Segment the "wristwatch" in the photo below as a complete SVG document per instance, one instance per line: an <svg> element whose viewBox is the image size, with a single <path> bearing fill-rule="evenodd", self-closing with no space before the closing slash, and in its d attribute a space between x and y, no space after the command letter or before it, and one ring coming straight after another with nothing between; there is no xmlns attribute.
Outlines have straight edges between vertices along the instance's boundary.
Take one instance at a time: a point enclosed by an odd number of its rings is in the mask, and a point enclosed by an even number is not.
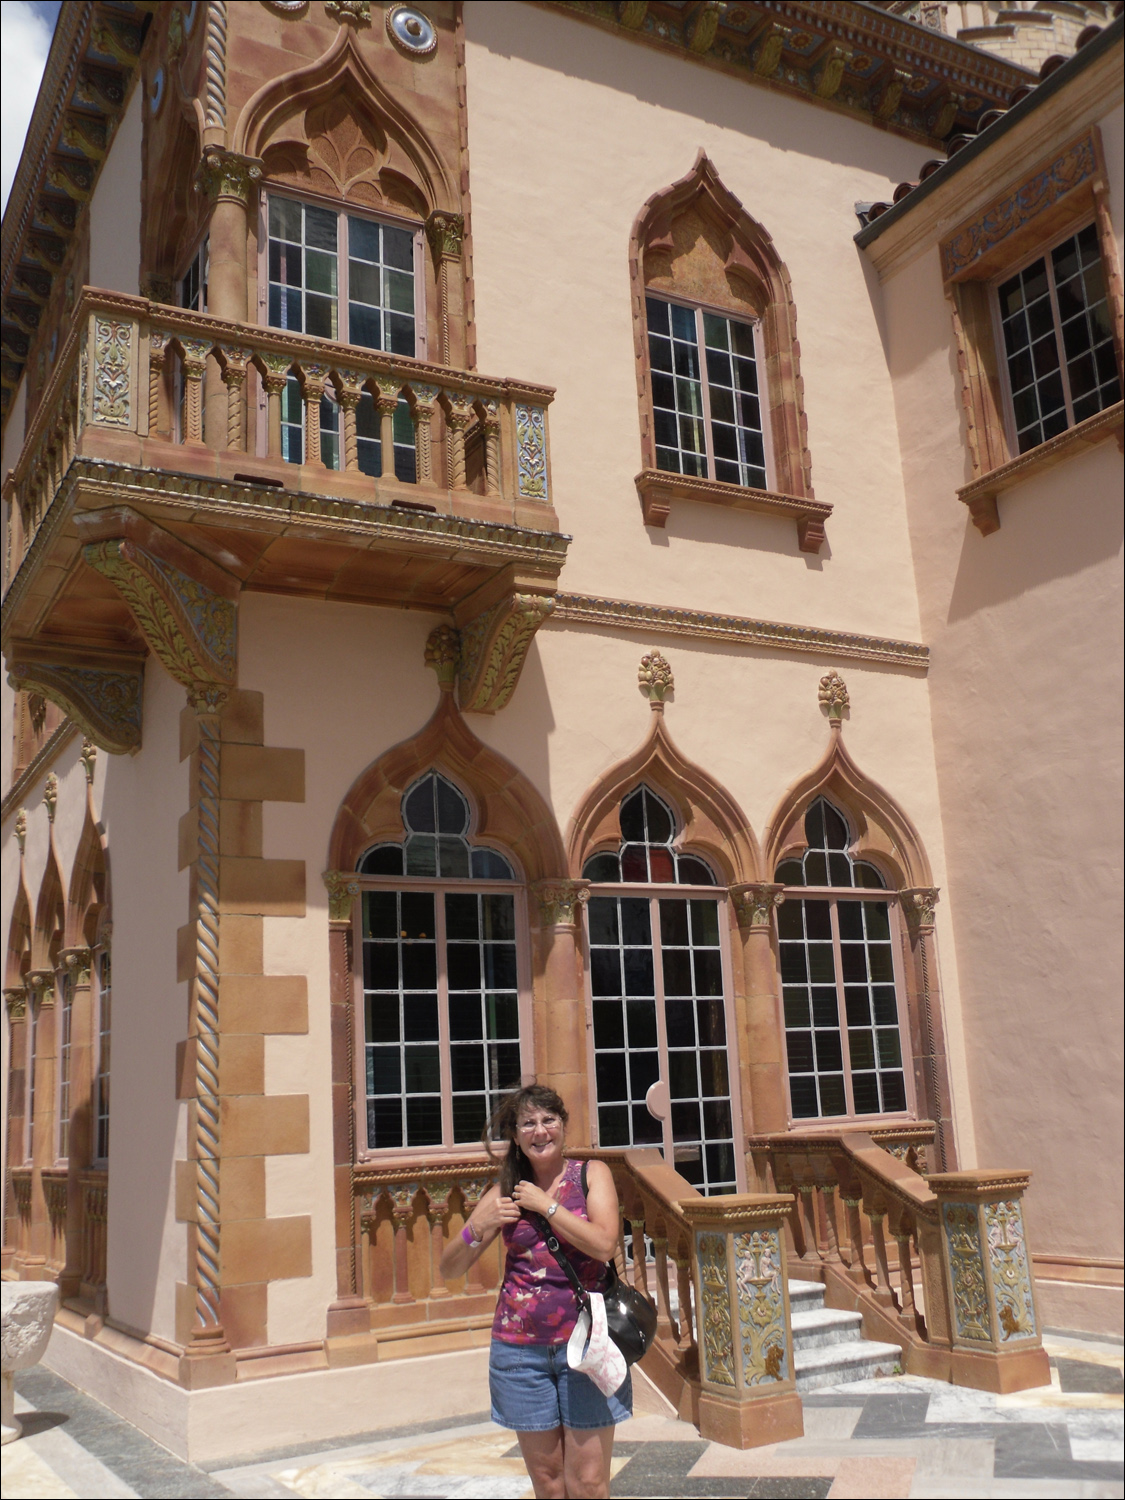
<svg viewBox="0 0 1125 1500"><path fill-rule="evenodd" d="M557 1201L551 1204L547 1211L546 1217L549 1219L554 1216L560 1206Z"/></svg>

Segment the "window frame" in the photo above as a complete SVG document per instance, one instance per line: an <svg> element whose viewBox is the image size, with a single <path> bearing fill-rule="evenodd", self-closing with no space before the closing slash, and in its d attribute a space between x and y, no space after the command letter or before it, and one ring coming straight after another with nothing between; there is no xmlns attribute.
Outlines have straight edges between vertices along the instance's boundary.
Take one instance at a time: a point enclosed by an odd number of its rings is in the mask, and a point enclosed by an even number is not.
<svg viewBox="0 0 1125 1500"><path fill-rule="evenodd" d="M337 259L337 337L326 342L342 344L374 356L383 355L397 359L412 358L424 363L428 358L425 226L417 220L368 208L335 198L265 184L259 195L257 276L258 327L273 328L269 321L269 204L271 196L335 212L338 220ZM413 236L415 350L412 356L352 344L342 335L341 326L347 316L349 276L346 220L350 216L405 230ZM302 332L295 336L302 338L319 337ZM285 333L294 330L276 330Z"/></svg>
<svg viewBox="0 0 1125 1500"><path fill-rule="evenodd" d="M56 988L56 1058L54 1084L55 1106L54 1135L54 1165L63 1166L68 1163L71 1125L71 1101L73 1093L74 1033L74 1010L77 986L73 972L66 972L59 976Z"/></svg>
<svg viewBox="0 0 1125 1500"><path fill-rule="evenodd" d="M589 898L623 896L649 899L657 1034L657 1051L663 1067L657 1079L668 1087L668 1049L659 912L658 899L713 900L718 906L719 947L723 981L723 1003L728 1061L728 1080L734 1149L736 1192L747 1192L746 1157L740 1079L740 1051L733 980L729 892L724 885L619 882L589 883ZM591 949L588 903L584 903L581 931L582 959L585 972L583 984L586 1011L588 1098L591 1138L595 1149L616 1150L646 1149L642 1146L602 1146L599 1129ZM665 1121L658 1121L665 1139L657 1147L673 1169L677 1170L670 1109ZM676 853L691 853L677 847L675 834L669 846ZM599 852L616 852L596 849L587 852L587 861Z"/></svg>
<svg viewBox="0 0 1125 1500"><path fill-rule="evenodd" d="M762 315L747 316L730 308L702 301L692 301L646 285L642 288L643 344L644 373L647 395L654 469L672 479L695 479L704 483L726 485L752 493L774 493L778 482L773 443L773 424ZM755 487L721 479L716 476L712 428L710 382L706 367L706 349L703 320L705 313L751 328L754 345L765 474L764 492ZM707 473L701 476L685 474L682 470L662 470L657 461L656 414L647 309L648 298L683 308L695 315L696 349L700 357L701 393Z"/></svg>
<svg viewBox="0 0 1125 1500"><path fill-rule="evenodd" d="M526 883L513 856L505 849L472 838L471 831L464 836L472 848L493 848L509 862L516 874L513 880L403 876L355 875L360 892L352 914L352 1002L357 1041L353 1061L355 1160L360 1165L400 1163L405 1160L425 1162L487 1155L481 1142L453 1142L451 1057L449 1027L444 895L448 893L507 894L514 897L521 1078L534 1073L532 958ZM366 1027L363 953L363 898L366 891L426 891L435 895L435 945L436 949L441 1107L443 1141L441 1145L386 1147L372 1147L367 1142ZM472 802L470 806L470 831L474 820Z"/></svg>
<svg viewBox="0 0 1125 1500"><path fill-rule="evenodd" d="M110 1142L111 1085L112 1075L112 949L104 942L93 951L91 968L92 1022L91 1117L91 1165L98 1169L108 1168L108 1150L103 1154L98 1150L101 1143L102 1099L100 1085L104 1076L106 1085L105 1132L107 1148ZM109 993L109 1024L105 1025L104 997ZM103 1050L109 1053L109 1065L103 1070ZM103 968L109 969L109 983L103 983Z"/></svg>
<svg viewBox="0 0 1125 1500"><path fill-rule="evenodd" d="M780 964L780 936L777 930L778 916L774 916L774 931L778 945L777 1018L783 1049L788 1118L790 1131L819 1131L839 1124L850 1125L866 1122L898 1123L917 1119L913 1038L908 1007L902 949L904 933L901 903L896 891L888 887L881 890L873 888L787 885L783 888L785 900L816 900L829 902L845 1097L850 1109L843 1115L795 1116L793 1112L784 1002L784 988ZM906 1101L906 1110L873 1114L855 1113L839 925L837 907L839 901L882 901L887 906L898 1025ZM787 851L781 859L804 857L798 856ZM850 843L844 851L854 860Z"/></svg>
<svg viewBox="0 0 1125 1500"><path fill-rule="evenodd" d="M1005 442L1012 461L1027 457L1050 442L1063 437L1081 423L1101 415L1115 403L1102 407L1090 417L1075 420L1068 367L1057 295L1053 256L1054 250L1092 227L1098 244L1098 259L1102 274L1107 306L1112 316L1112 299L1097 217L1092 211L1068 225L1065 232L1040 241L1023 256L1004 265L987 282L988 307L1000 387ZM1001 286L1040 260L1044 261L1067 424L1062 430L1022 450L1019 445L1019 438L999 293Z"/></svg>

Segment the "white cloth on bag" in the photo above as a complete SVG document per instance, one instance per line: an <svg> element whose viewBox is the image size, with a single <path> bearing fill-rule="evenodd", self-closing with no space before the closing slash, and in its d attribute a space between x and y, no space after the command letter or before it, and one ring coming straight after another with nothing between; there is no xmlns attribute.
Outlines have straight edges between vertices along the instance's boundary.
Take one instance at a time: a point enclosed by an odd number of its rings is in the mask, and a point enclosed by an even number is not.
<svg viewBox="0 0 1125 1500"><path fill-rule="evenodd" d="M628 1373L628 1366L624 1356L609 1334L603 1294L593 1292L588 1295L588 1306L580 1311L577 1322L568 1342L567 1355L569 1367L587 1375L604 1395L611 1396L623 1385Z"/></svg>

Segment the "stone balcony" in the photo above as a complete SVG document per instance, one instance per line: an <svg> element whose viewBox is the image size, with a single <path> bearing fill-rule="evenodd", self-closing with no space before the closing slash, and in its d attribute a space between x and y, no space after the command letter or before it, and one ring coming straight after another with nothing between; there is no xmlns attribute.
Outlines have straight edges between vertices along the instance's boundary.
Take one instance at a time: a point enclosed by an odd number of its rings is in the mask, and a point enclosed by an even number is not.
<svg viewBox="0 0 1125 1500"><path fill-rule="evenodd" d="M456 633L472 628L475 677L492 638L525 645L551 607L569 539L559 534L551 500L547 411L553 390L199 314L134 297L86 289L27 430L21 457L4 484L11 511L3 632L4 650L13 681L57 701L109 749L132 748L76 696L75 684L101 671L102 696L139 672L153 640L118 579L107 576L105 546L132 547L133 563L164 580L183 574L195 590L235 603L243 588L444 613ZM507 699L466 694L462 662L462 706L492 712ZM170 600L172 612L191 615L190 602Z"/></svg>

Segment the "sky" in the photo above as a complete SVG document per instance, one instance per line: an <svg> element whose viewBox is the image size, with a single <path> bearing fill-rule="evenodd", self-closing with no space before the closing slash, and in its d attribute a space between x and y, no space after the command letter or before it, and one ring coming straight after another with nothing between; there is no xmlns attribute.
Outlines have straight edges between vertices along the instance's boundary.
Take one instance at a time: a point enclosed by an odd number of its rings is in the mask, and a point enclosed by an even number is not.
<svg viewBox="0 0 1125 1500"><path fill-rule="evenodd" d="M0 0L0 188L5 209L35 102L61 0Z"/></svg>

